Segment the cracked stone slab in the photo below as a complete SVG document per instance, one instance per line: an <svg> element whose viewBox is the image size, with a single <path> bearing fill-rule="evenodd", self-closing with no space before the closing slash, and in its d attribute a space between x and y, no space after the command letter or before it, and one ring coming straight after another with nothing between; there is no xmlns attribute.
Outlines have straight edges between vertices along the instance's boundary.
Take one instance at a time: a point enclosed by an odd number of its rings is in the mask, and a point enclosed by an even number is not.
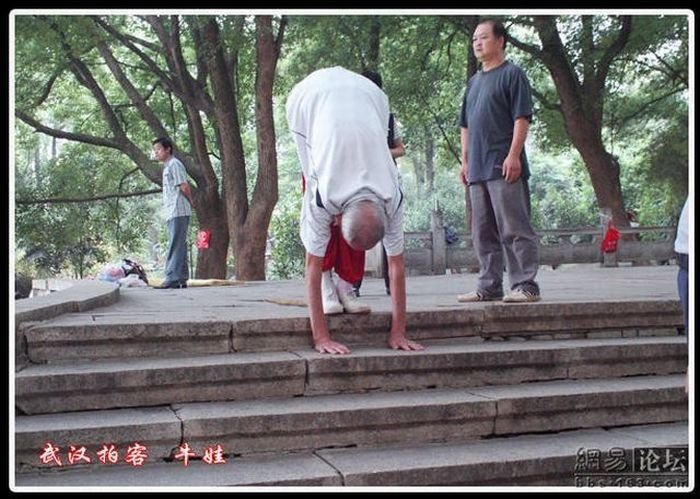
<svg viewBox="0 0 700 499"><path fill-rule="evenodd" d="M458 443L393 446L371 449L347 449L325 450L317 452L342 474L345 486L530 486L534 485L575 486L575 469L578 452L582 449L597 449L607 453L612 447L624 448L628 454L642 442L653 442L661 446L687 444L687 422L676 423L627 427L627 432L597 428L538 435L526 435Z"/></svg>
<svg viewBox="0 0 700 499"><path fill-rule="evenodd" d="M104 444L114 444L119 450L120 460L124 458L128 448L137 442L147 447L150 460L158 460L169 456L172 449L180 445L182 436L182 423L170 408L139 408L97 411L89 411L44 415L15 417L15 432L16 466L47 467L57 466L52 463L41 463L40 456L48 441L60 449L59 455L65 463L68 458L67 453L71 445L77 447L84 446L93 460L97 460L96 453Z"/></svg>
<svg viewBox="0 0 700 499"><path fill-rule="evenodd" d="M306 397L290 399L274 399L208 404L189 404L176 407L177 413L184 423L185 440L196 442L211 441L221 444L238 454L247 454L274 451L294 451L344 445L366 445L404 440L409 432L424 440L436 440L479 436L492 433L495 414L495 403L480 396L455 391L432 390L411 392L353 394Z"/></svg>
<svg viewBox="0 0 700 499"><path fill-rule="evenodd" d="M658 339L575 340L472 343L458 339L425 341L426 350L414 352L400 352L384 348L353 348L352 354L340 356L323 355L313 351L296 351L298 355L308 361L308 383L306 394L350 391L415 389L438 387L461 387L520 383L525 382L572 378L623 376L647 374L666 374L683 372L687 363L687 347L682 337Z"/></svg>
<svg viewBox="0 0 700 499"><path fill-rule="evenodd" d="M178 321L164 313L145 321L134 318L112 322L97 322L85 325L38 325L25 331L28 355L33 362L43 363L58 359L133 357L212 353L225 353L231 350L230 339L231 325L227 322L219 322L214 320L207 322Z"/></svg>
<svg viewBox="0 0 700 499"><path fill-rule="evenodd" d="M132 358L125 360L105 360L39 365L32 365L15 375L16 397L16 406L26 414L162 405L176 403L246 399L264 397L296 396L303 394L307 363L295 355L283 352L241 353L173 358Z"/></svg>
<svg viewBox="0 0 700 499"><path fill-rule="evenodd" d="M132 487L136 488L167 487L223 487L323 486L342 486L340 475L330 466L319 457L311 454L298 454L269 457L247 458L226 457L226 463L209 465L200 460L190 461L187 468L179 461L149 465L137 469L129 467L94 467L89 471L69 469L61 472L45 473L26 473L16 475L16 486L21 487Z"/></svg>

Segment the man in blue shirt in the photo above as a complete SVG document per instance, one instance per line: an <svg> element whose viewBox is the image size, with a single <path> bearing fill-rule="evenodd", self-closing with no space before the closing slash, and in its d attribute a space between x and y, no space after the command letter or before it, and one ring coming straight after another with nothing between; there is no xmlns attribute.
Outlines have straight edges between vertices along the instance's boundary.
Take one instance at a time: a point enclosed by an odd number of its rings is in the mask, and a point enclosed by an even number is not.
<svg viewBox="0 0 700 499"><path fill-rule="evenodd" d="M538 240L530 222L528 178L529 170L524 145L532 115L532 103L529 83L523 71L505 59L506 32L502 22L484 19L475 29L473 37L473 51L483 67L468 83L460 115L462 158L462 180L469 185L472 215L472 240L481 266L476 290L458 297L459 302L469 302L502 300L506 302L531 302L540 300L540 291L535 279L539 265ZM503 276L504 262L507 268L510 284L510 294L503 295Z"/></svg>

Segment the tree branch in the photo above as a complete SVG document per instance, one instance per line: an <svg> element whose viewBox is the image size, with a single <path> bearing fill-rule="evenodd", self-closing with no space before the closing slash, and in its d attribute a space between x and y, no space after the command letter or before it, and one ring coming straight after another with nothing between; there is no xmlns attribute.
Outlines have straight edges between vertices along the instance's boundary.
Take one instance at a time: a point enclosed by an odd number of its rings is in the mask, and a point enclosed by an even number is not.
<svg viewBox="0 0 700 499"><path fill-rule="evenodd" d="M141 59L145 62L148 67L164 84L177 93L179 89L173 80L169 77L167 73L163 72L158 65L147 55L131 42L132 37L124 35L97 16L91 16L94 22L98 24L105 31L116 39L121 42ZM162 47L156 47L153 49L157 52L162 52Z"/></svg>
<svg viewBox="0 0 700 499"><path fill-rule="evenodd" d="M126 136L119 123L118 117L115 114L104 93L92 75L85 63L73 54L73 49L68 42L64 33L55 21L46 18L51 30L55 32L61 40L60 44L66 58L69 62L69 67L79 83L87 88L91 92L98 103L110 128L116 140L122 141L126 140Z"/></svg>
<svg viewBox="0 0 700 499"><path fill-rule="evenodd" d="M123 35L124 39L134 43L134 44L138 44L143 46L157 53L161 51L161 47L151 42L142 39L132 35L127 34Z"/></svg>
<svg viewBox="0 0 700 499"><path fill-rule="evenodd" d="M613 60L624 48L628 41L632 30L632 16L621 16L622 25L617 37L614 41L606 50L599 62L596 77L597 87L602 88L604 87L606 78Z"/></svg>
<svg viewBox="0 0 700 499"><path fill-rule="evenodd" d="M79 133L67 132L49 127L44 125L23 111L16 109L15 116L39 132L55 137L79 142L121 150L121 144L114 140Z"/></svg>
<svg viewBox="0 0 700 499"><path fill-rule="evenodd" d="M425 108L432 117L446 144L449 151L456 159L457 163L461 165L461 154L457 151L455 149L449 139L449 137L441 123L439 117L431 108L427 98L421 93L419 93L419 98L423 101Z"/></svg>
<svg viewBox="0 0 700 499"><path fill-rule="evenodd" d="M542 104L542 106L548 109L560 112L563 112L560 104L549 101L544 94L539 92L532 86L531 91L532 95Z"/></svg>
<svg viewBox="0 0 700 499"><path fill-rule="evenodd" d="M662 70L662 69L649 66L649 67L658 71L668 76L672 80L678 80L682 82L687 88L689 85L687 73L678 70L668 63L660 56L654 51L651 52L655 57L661 64L663 67L667 68L668 72ZM638 62L641 64L641 61Z"/></svg>
<svg viewBox="0 0 700 499"><path fill-rule="evenodd" d="M203 48L203 43L201 31L199 23L193 21L189 23L192 35L195 49L197 70L196 81L201 87L205 87L208 76L208 67L206 63L205 51Z"/></svg>
<svg viewBox="0 0 700 499"><path fill-rule="evenodd" d="M543 60L543 53L541 49L534 45L528 44L519 40L510 34L508 36L508 42L510 43L519 49L534 56L539 60Z"/></svg>
<svg viewBox="0 0 700 499"><path fill-rule="evenodd" d="M341 16L339 19L340 22L339 25L342 29L342 32L347 35L352 43L352 47L356 53L362 69L377 69L375 68L368 68L366 58L361 44L356 35L357 29L356 23L358 19L354 19L355 23L354 22L352 26L348 26L345 20L346 18Z"/></svg>
<svg viewBox="0 0 700 499"><path fill-rule="evenodd" d="M51 76L47 82L42 93L36 101L34 102L33 107L38 107L43 104L50 94L53 86L57 79L63 72L66 68L61 65L55 69Z"/></svg>
<svg viewBox="0 0 700 499"><path fill-rule="evenodd" d="M135 105L139 112L156 136L162 137L167 135L167 132L159 119L124 73L121 68L118 62L105 42L101 42L97 44L99 51L116 80L128 96L131 102Z"/></svg>
<svg viewBox="0 0 700 499"><path fill-rule="evenodd" d="M288 17L283 15L281 18L275 42L276 59L280 57L282 44L286 27L288 23Z"/></svg>
<svg viewBox="0 0 700 499"><path fill-rule="evenodd" d="M685 89L682 88L675 88L670 91L654 99L643 104L639 109L632 113L620 119L620 127L624 125L627 122L635 118L644 112L650 107L657 103Z"/></svg>
<svg viewBox="0 0 700 499"><path fill-rule="evenodd" d="M133 192L131 193L124 193L110 194L86 198L51 198L27 200L15 200L15 203L21 205L48 204L58 204L79 203L100 201L117 198L123 198L136 197L161 193L162 189L153 189L153 190Z"/></svg>
<svg viewBox="0 0 700 499"><path fill-rule="evenodd" d="M179 38L179 25L178 16L171 16L172 33L168 33L163 23L161 16L146 16L145 20L150 24L164 47L164 53L169 70L176 78L179 83L174 86L173 90L182 101L199 110L203 110L209 117L213 116L214 110L214 103L207 92L189 72L182 50Z"/></svg>

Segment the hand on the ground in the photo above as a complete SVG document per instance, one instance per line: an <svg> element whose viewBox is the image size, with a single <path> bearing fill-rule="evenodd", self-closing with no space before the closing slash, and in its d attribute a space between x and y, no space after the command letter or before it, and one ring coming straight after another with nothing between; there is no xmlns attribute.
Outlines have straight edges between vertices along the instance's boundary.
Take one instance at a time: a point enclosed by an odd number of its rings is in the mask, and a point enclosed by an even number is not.
<svg viewBox="0 0 700 499"><path fill-rule="evenodd" d="M388 341L390 348L394 349L409 350L407 351L413 350L417 351L425 349L423 348L425 347L418 343L408 339L405 335L395 337L390 337Z"/></svg>
<svg viewBox="0 0 700 499"><path fill-rule="evenodd" d="M315 343L314 347L319 353L340 354L347 354L351 353L349 348L343 344L334 341L330 340L323 340Z"/></svg>

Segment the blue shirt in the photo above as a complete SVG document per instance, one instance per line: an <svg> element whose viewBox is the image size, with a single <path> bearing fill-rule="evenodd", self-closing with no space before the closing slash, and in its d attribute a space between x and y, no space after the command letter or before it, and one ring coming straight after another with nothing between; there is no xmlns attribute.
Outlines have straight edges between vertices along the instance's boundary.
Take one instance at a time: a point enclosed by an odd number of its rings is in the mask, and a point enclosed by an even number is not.
<svg viewBox="0 0 700 499"><path fill-rule="evenodd" d="M470 79L465 94L460 115L460 126L468 129L468 183L474 183L503 177L502 164L509 152L513 137L514 124L517 118L525 117L531 122L532 114L532 103L530 86L527 77L518 66L507 61L492 70L479 72ZM522 168L522 178L527 179L530 173L524 146L520 157Z"/></svg>

